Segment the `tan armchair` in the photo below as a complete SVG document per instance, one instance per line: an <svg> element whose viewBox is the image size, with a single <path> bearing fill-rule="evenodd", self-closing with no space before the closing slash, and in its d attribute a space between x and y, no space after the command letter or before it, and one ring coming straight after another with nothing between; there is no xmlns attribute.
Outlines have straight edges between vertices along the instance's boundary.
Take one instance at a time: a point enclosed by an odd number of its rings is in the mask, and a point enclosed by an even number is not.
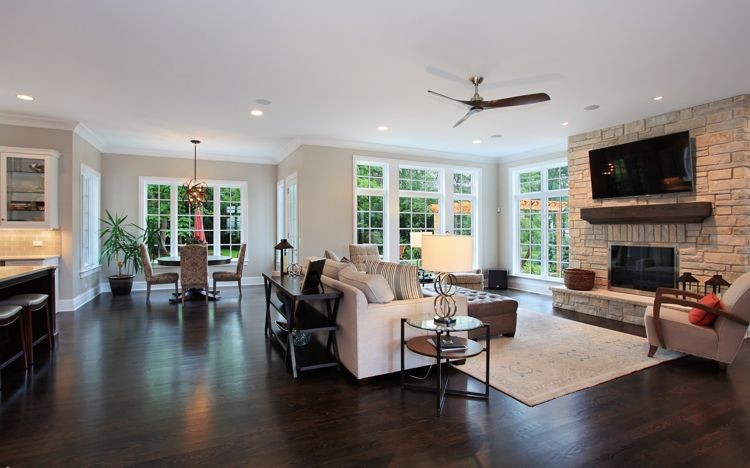
<svg viewBox="0 0 750 468"><path fill-rule="evenodd" d="M208 295L209 291L208 278L208 249L207 245L199 244L181 246L180 253L182 300L184 306L186 294L188 289L205 289L205 302L208 303Z"/></svg>
<svg viewBox="0 0 750 468"><path fill-rule="evenodd" d="M750 273L745 273L736 280L722 296L723 309L712 308L697 302L701 295L676 289L661 288L657 290L654 306L646 308L645 321L647 335L650 347L648 355L652 357L659 347L706 358L717 361L720 368L724 369L733 361L741 346L748 329L750 314ZM672 304L698 308L718 316L711 326L700 326L691 324L688 319L688 311L663 306L667 304Z"/></svg>
<svg viewBox="0 0 750 468"><path fill-rule="evenodd" d="M380 261L380 257L378 248L376 244L350 244L349 247L350 262L360 271L365 271L365 263L368 261Z"/></svg>
<svg viewBox="0 0 750 468"><path fill-rule="evenodd" d="M139 243L139 247L141 259L143 264L144 274L147 286L147 303L150 302L150 295L152 284L174 284L175 288L175 292L177 295L178 289L179 274L175 273L171 273L153 274L152 264L146 247L143 243Z"/></svg>
<svg viewBox="0 0 750 468"><path fill-rule="evenodd" d="M246 252L246 244L242 244L238 255L236 271L235 272L227 271L217 271L213 273L213 293L216 294L216 286L217 282L237 282L239 291L239 296L242 297L241 281L243 272L244 260Z"/></svg>

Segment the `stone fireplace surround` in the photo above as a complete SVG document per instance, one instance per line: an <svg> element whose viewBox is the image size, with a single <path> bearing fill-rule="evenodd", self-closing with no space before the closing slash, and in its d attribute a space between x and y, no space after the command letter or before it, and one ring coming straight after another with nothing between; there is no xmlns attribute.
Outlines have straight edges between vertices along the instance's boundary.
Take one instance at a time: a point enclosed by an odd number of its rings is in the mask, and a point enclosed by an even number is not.
<svg viewBox="0 0 750 468"><path fill-rule="evenodd" d="M731 282L750 268L750 168L750 94L725 99L569 137L568 146L570 213L570 267L596 271L596 289L588 292L571 291L563 287L552 288L554 306L636 324L643 324L644 309L653 302L652 298L607 290L608 244L619 242L678 248L680 272L691 271L702 283L718 272ZM602 200L592 200L587 151L687 130L695 140L696 158L696 189L694 193L670 194ZM677 224L590 224L579 217L581 208L690 202L705 201L713 204L713 215L701 223Z"/></svg>

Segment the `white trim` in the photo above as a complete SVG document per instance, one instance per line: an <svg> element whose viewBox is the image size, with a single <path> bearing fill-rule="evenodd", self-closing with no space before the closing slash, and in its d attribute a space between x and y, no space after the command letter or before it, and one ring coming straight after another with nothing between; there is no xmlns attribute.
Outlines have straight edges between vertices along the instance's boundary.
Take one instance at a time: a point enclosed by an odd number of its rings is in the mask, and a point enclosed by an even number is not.
<svg viewBox="0 0 750 468"><path fill-rule="evenodd" d="M0 146L0 152L4 153L27 154L37 156L50 156L58 159L62 156L58 151L51 149L44 149L28 148L20 147Z"/></svg>
<svg viewBox="0 0 750 468"><path fill-rule="evenodd" d="M101 211L101 173L83 163L80 164L79 203L79 211L83 213L83 200L84 186L87 178L93 178L95 183L95 191L89 192L89 198L93 198L96 203L89 207L89 224L90 235L89 242L93 251L94 257L96 263L87 264L83 257L85 253L84 245L83 224L84 217L80 215L79 224L79 272L81 278L88 276L87 272L101 267L100 254L101 250L99 232L99 222ZM95 206L92 211L91 206Z"/></svg>
<svg viewBox="0 0 750 468"><path fill-rule="evenodd" d="M30 127L63 130L72 131L78 123L76 122L28 114L10 113L0 112L0 124Z"/></svg>
<svg viewBox="0 0 750 468"><path fill-rule="evenodd" d="M105 145L101 138L97 135L88 127L84 124L79 122L72 131L92 146L97 149L100 153L104 151Z"/></svg>
<svg viewBox="0 0 750 468"><path fill-rule="evenodd" d="M106 146L103 155L110 157L127 157L131 156L154 157L164 157L180 159L193 159L195 155L186 153L183 151L171 151L160 149L148 149L124 147L116 147ZM197 159L201 160L219 162L229 162L249 164L272 165L279 164L273 156L249 156L220 154L200 153Z"/></svg>
<svg viewBox="0 0 750 468"><path fill-rule="evenodd" d="M57 312L71 312L75 311L98 296L102 292L100 283L94 287L80 294L72 299L58 300Z"/></svg>
<svg viewBox="0 0 750 468"><path fill-rule="evenodd" d="M511 289L549 296L553 295L550 289L552 287L559 287L563 281L555 281L536 278L529 278L513 275L509 275L508 280L508 288Z"/></svg>
<svg viewBox="0 0 750 468"><path fill-rule="evenodd" d="M88 277L99 272L101 269L101 264L83 269L79 272L79 277L82 278Z"/></svg>

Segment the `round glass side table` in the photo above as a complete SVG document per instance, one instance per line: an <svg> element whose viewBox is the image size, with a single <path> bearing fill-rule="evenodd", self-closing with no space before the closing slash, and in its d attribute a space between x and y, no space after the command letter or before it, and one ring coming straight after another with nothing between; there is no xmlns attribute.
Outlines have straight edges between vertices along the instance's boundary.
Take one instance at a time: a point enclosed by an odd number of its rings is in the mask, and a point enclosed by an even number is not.
<svg viewBox="0 0 750 468"><path fill-rule="evenodd" d="M436 393L436 407L438 414L442 411L446 395L485 399L489 399L490 341L490 326L473 317L467 316L455 316L456 322L449 324L435 323L433 315L425 316L401 319L401 377L402 387L407 389L432 392ZM485 391L482 393L448 388L450 360L463 360L485 352L486 360ZM435 386L431 386L409 383L405 382L405 356L406 350L424 356L434 358L437 369L437 381ZM471 331L480 328L485 328L485 347L473 340L452 335L452 333ZM434 332L434 335L421 335L405 340L405 329L406 325L422 330ZM443 373L444 363L447 367Z"/></svg>

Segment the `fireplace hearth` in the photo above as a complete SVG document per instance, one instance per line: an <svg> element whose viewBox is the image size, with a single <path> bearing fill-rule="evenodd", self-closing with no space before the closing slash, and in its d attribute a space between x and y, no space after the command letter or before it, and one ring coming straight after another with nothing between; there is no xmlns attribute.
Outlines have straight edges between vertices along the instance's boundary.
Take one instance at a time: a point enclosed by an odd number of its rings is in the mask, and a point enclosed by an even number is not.
<svg viewBox="0 0 750 468"><path fill-rule="evenodd" d="M609 244L609 266L608 285L611 290L642 294L653 295L658 287L676 288L679 275L678 250L674 247L656 247L647 245L625 244Z"/></svg>

